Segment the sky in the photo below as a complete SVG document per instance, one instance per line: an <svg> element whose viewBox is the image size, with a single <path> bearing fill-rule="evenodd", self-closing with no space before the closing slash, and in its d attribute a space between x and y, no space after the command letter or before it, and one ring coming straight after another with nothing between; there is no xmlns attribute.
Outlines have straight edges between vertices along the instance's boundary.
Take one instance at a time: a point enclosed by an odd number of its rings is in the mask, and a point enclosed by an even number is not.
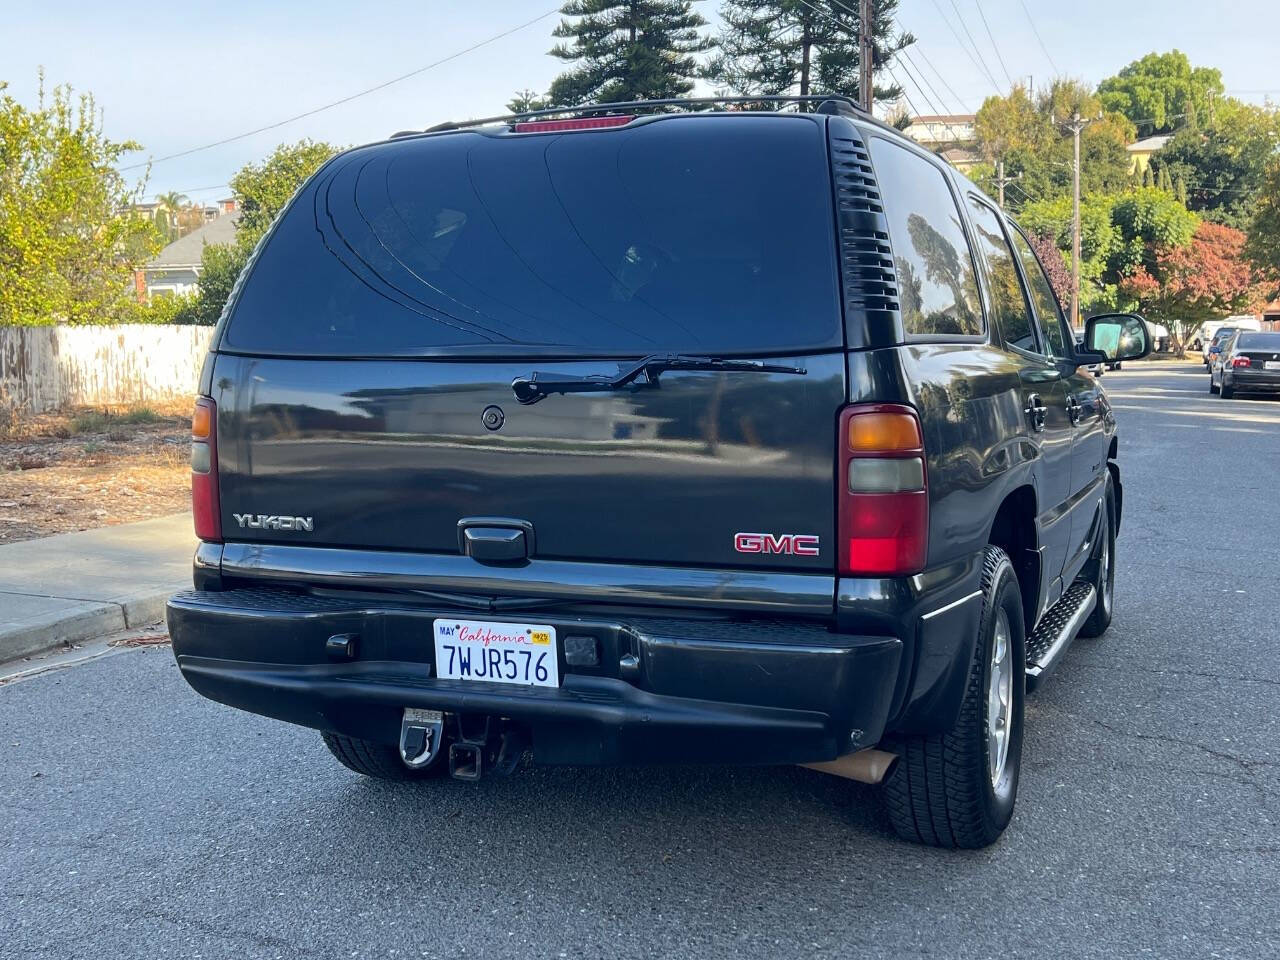
<svg viewBox="0 0 1280 960"><path fill-rule="evenodd" d="M0 0L0 82L8 82L6 94L34 107L40 67L48 85L67 83L96 97L109 137L140 142L144 149L121 160L122 165L152 163L145 195L176 190L200 202L228 195L228 182L238 168L265 157L277 144L307 137L340 145L361 143L446 120L498 114L516 89L544 91L564 64L549 55L557 0L419 0L412 2L309 0L134 1L126 6L94 0ZM1196 64L1218 67L1230 94L1252 102L1280 101L1280 77L1275 70L1276 37L1280 35L1280 4L1273 0L1237 0L1224 5L1197 0L1052 0L900 0L898 23L918 38L898 74L917 112L974 112L985 97L1009 89L1010 78L1044 85L1058 71L1094 84L1145 53L1180 48ZM542 15L536 22L416 75L330 109L224 144L170 159L161 159L280 122L449 57ZM838 16L858 0L812 0ZM714 26L719 2L705 0L694 5Z"/></svg>

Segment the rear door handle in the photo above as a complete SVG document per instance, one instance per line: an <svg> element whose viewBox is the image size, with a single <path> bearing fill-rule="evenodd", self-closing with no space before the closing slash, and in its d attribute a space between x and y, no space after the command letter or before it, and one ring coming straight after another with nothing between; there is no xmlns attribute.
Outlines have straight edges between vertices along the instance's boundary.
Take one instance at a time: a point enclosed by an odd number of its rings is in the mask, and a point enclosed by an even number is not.
<svg viewBox="0 0 1280 960"><path fill-rule="evenodd" d="M1083 409L1079 399L1074 395L1068 395L1067 400L1067 411L1070 421L1073 425L1077 425L1081 422Z"/></svg>
<svg viewBox="0 0 1280 960"><path fill-rule="evenodd" d="M1027 395L1026 406L1023 411L1028 416L1032 430L1036 432L1042 432L1045 428L1047 413L1047 407L1043 403L1039 394L1034 393Z"/></svg>

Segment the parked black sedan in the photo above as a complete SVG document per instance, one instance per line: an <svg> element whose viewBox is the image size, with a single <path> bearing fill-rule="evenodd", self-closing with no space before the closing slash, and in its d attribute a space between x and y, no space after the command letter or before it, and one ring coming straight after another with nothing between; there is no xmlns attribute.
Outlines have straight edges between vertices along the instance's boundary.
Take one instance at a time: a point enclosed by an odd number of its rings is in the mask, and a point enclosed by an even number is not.
<svg viewBox="0 0 1280 960"><path fill-rule="evenodd" d="M1224 344L1220 358L1214 361L1211 368L1210 393L1216 392L1222 399L1230 399L1237 390L1243 393L1280 393L1280 332L1257 332L1241 331Z"/></svg>

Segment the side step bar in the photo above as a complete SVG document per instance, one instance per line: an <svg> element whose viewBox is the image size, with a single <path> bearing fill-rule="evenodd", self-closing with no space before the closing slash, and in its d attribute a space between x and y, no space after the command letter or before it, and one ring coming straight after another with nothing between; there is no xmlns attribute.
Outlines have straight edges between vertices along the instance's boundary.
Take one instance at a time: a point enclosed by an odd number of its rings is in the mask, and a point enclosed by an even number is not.
<svg viewBox="0 0 1280 960"><path fill-rule="evenodd" d="M1076 583L1069 588L1052 608L1046 612L1037 628L1026 640L1026 685L1028 691L1034 690L1058 661L1094 608L1097 601L1096 589L1090 584Z"/></svg>

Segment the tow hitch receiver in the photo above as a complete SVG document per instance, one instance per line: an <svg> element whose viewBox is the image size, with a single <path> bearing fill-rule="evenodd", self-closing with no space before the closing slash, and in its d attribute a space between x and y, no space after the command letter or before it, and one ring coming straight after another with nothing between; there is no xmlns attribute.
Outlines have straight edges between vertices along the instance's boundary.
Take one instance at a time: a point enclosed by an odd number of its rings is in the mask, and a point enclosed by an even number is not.
<svg viewBox="0 0 1280 960"><path fill-rule="evenodd" d="M442 746L443 715L440 711L405 708L402 720L399 743L401 757L406 766L415 769L420 769L430 764L436 758Z"/></svg>

